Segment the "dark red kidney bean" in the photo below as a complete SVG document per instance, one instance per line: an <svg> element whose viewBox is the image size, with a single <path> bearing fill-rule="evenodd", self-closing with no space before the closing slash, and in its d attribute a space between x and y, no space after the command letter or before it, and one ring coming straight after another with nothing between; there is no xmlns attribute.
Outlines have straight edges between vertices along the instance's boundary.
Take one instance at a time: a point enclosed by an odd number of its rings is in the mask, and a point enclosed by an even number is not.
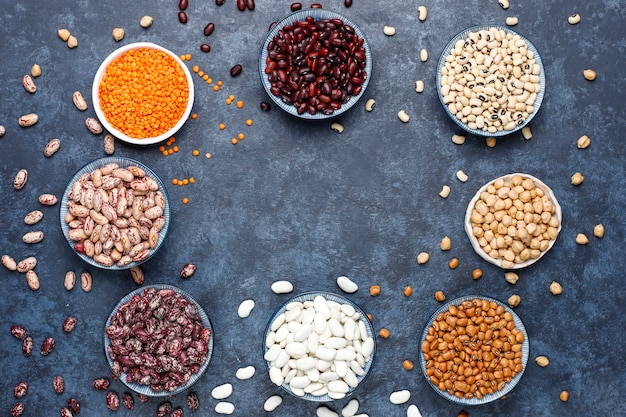
<svg viewBox="0 0 626 417"><path fill-rule="evenodd" d="M237 6L238 10L243 11L246 9L246 0L237 0Z"/></svg>
<svg viewBox="0 0 626 417"><path fill-rule="evenodd" d="M242 70L243 69L241 64L235 64L230 70L230 75L233 77L235 77L241 74Z"/></svg>
<svg viewBox="0 0 626 417"><path fill-rule="evenodd" d="M292 12L294 12L302 9L302 3L298 2L295 2L291 4L290 8Z"/></svg>
<svg viewBox="0 0 626 417"><path fill-rule="evenodd" d="M180 0L179 3L179 9L182 11L187 9L188 5L188 0Z"/></svg>
<svg viewBox="0 0 626 417"><path fill-rule="evenodd" d="M179 13L178 11L178 18L180 23L185 24L188 22L188 18L186 13L184 11L180 11Z"/></svg>
<svg viewBox="0 0 626 417"><path fill-rule="evenodd" d="M255 8L255 1L253 0L246 0L246 8L251 11L253 11Z"/></svg>
<svg viewBox="0 0 626 417"><path fill-rule="evenodd" d="M55 346L55 339L51 337L46 337L48 338L45 338L40 349L40 353L45 356L52 352Z"/></svg>
<svg viewBox="0 0 626 417"><path fill-rule="evenodd" d="M211 48L210 45L205 43L200 45L200 49L201 51L206 53L210 52Z"/></svg>
<svg viewBox="0 0 626 417"><path fill-rule="evenodd" d="M262 111L270 111L271 109L271 105L268 103L263 101L260 103L260 107Z"/></svg>
<svg viewBox="0 0 626 417"><path fill-rule="evenodd" d="M352 6L353 1L351 0L344 0L344 4L346 8L348 8Z"/></svg>
<svg viewBox="0 0 626 417"><path fill-rule="evenodd" d="M226 0L215 0L216 5L219 6L223 5L224 4Z"/></svg>
<svg viewBox="0 0 626 417"><path fill-rule="evenodd" d="M215 27L214 23L211 22L206 25L203 31L204 35L206 36L210 36L213 32L215 28Z"/></svg>
<svg viewBox="0 0 626 417"><path fill-rule="evenodd" d="M316 8L321 9L322 7L322 5L318 3L315 3L311 4L310 8Z"/></svg>
<svg viewBox="0 0 626 417"><path fill-rule="evenodd" d="M272 22L271 22L268 28L268 32L272 30L277 23L278 22L274 21Z"/></svg>
<svg viewBox="0 0 626 417"><path fill-rule="evenodd" d="M70 398L69 400L68 398L67 408L74 414L79 414L80 412L80 405L76 399L72 398Z"/></svg>

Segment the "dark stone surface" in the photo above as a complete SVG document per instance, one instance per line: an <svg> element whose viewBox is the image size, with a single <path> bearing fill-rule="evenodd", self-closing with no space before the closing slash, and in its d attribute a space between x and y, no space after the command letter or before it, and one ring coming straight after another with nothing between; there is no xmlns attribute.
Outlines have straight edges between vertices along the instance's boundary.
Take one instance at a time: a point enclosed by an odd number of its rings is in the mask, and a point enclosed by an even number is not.
<svg viewBox="0 0 626 417"><path fill-rule="evenodd" d="M47 191L60 197L69 178L80 166L103 155L101 137L94 137L84 128L84 119L94 111L78 112L71 103L72 92L79 89L90 101L92 79L101 61L118 46L137 41L153 41L180 54L193 53L189 66L196 65L225 86L218 93L196 78L195 120L190 120L176 136L180 152L164 158L156 146L136 147L117 142L116 155L136 158L153 168L165 182L193 175L197 183L183 187L168 186L174 216L169 237L159 253L143 266L147 283L170 283L193 293L211 317L215 330L215 353L207 373L193 389L200 395L201 409L193 414L212 415L216 401L209 396L214 386L231 381L236 415L261 415L264 399L277 392L285 398L275 416L314 416L317 405L293 398L271 384L261 355L262 333L272 312L288 297L272 294L269 284L278 279L291 280L297 293L312 290L337 291L335 278L345 274L361 286L350 298L373 314L375 328L389 327L392 338L377 341L378 355L371 376L353 395L362 403L359 411L372 416L404 416L408 405L394 406L387 400L391 391L409 389L423 416L455 416L463 407L447 402L429 387L417 367L408 373L401 366L403 359L419 360L419 333L437 304L432 295L442 289L449 298L475 293L506 300L514 292L523 299L518 309L531 338L531 359L521 382L505 400L467 410L474 416L624 415L624 367L623 260L625 197L624 97L625 15L623 1L512 1L510 10L502 10L496 1L466 2L426 2L430 12L425 22L417 21L417 2L360 0L347 10L339 0L323 2L324 7L347 15L365 30L375 58L372 79L364 98L377 98L374 112L366 113L361 103L340 118L346 129L340 136L329 129L330 122L307 123L281 113L275 105L270 113L260 112L259 101L268 100L256 73L259 50L269 23L289 13L289 1L257 1L255 11L239 12L233 0L218 8L212 0L189 2L187 25L178 23L176 1L0 1L0 123L6 127L0 159L0 251L19 260L34 254L42 289L29 291L23 274L1 270L4 297L0 305L0 410L6 414L15 401L11 390L19 380L29 381L25 416L54 414L73 396L81 402L81 415L106 415L105 394L91 388L92 379L110 374L103 352L102 334L105 317L121 297L135 288L128 272L110 273L92 268L94 283L92 293L62 288L65 271L81 272L87 266L69 249L60 231L57 207L43 207L44 221L33 228L22 223L25 213L40 207L36 196ZM503 24L506 16L519 16L518 29L542 52L548 83L543 104L532 124L533 138L526 142L519 133L498 140L496 148L486 148L483 139L470 136L462 147L449 140L458 129L446 116L435 95L435 65L445 43L463 28L479 24ZM476 256L462 228L464 209L476 189L493 178L515 171L533 174L552 187L563 209L563 229L552 251L534 265L519 272L521 280L515 287L504 282L503 271ZM35 353L26 359L8 329L13 323L26 326L35 340ZM36 62L43 68L35 95L24 92L20 80ZM65 26L79 39L79 47L70 51L55 32ZM30 170L28 185L19 192L12 188L12 178L21 167ZM20 237L32 228L46 232L44 242L28 247ZM61 150L49 160L42 156L43 145L54 136L62 140ZM39 124L24 130L17 125L18 116L32 111L40 114ZM238 303L252 297L257 304L249 319L237 318ZM133 415L154 416L158 399L136 404ZM58 345L47 358L37 353L42 340L52 334ZM250 381L235 380L236 368L252 364L258 371ZM187 282L179 279L178 270L192 260L199 269ZM63 335L60 325L69 314L79 319L75 332ZM66 392L57 396L51 387L54 375L65 377ZM117 45L110 35L113 27L124 27L127 36ZM224 104L230 93L246 102L242 110ZM576 139L586 133L593 141L587 150L576 149ZM419 267L414 256L423 250L431 253L430 263ZM532 359L541 353L551 359L550 367L538 368ZM555 298L547 288L554 279L563 285L563 294ZM582 69L591 67L599 73L594 83L583 80ZM445 234L453 240L451 252L439 251L439 242ZM593 238L592 228L600 222L607 228L604 239ZM228 73L234 63L243 63L243 73L233 80ZM587 177L577 188L568 181L577 170ZM395 114L403 108L412 116L409 124L401 124ZM581 231L591 238L588 246L577 245L573 239ZM367 292L371 284L380 284L383 295L373 299ZM149 30L138 25L143 14L155 17ZM416 79L425 80L426 92L416 95L413 85ZM448 200L437 196L443 183L452 187ZM209 39L201 31L210 20L217 25ZM428 49L431 58L423 64L417 56L421 48ZM576 11L583 19L571 27L566 18ZM247 137L234 147L229 139L241 131ZM382 34L384 24L397 27L393 38ZM480 266L484 278L473 282L470 271ZM462 168L470 181L461 184L454 176ZM460 260L459 268L451 271L446 264L454 256ZM558 400L563 388L571 393L568 404ZM413 285L413 297L402 296L404 285ZM206 41L212 46L208 55L198 49ZM347 399L331 405L340 412ZM112 384L120 394L126 389L119 383ZM182 407L184 395L171 400Z"/></svg>

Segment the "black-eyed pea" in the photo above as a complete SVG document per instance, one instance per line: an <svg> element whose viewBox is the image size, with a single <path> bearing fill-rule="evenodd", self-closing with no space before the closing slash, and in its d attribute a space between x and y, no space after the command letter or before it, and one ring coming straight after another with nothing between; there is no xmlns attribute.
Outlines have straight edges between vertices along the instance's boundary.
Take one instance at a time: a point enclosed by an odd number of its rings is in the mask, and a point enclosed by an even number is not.
<svg viewBox="0 0 626 417"><path fill-rule="evenodd" d="M341 123L337 122L333 122L330 127L334 131L341 134L344 130L344 126Z"/></svg>
<svg viewBox="0 0 626 417"><path fill-rule="evenodd" d="M581 17L579 14L575 13L568 17L568 23L572 25L578 24L580 22L581 18Z"/></svg>
<svg viewBox="0 0 626 417"><path fill-rule="evenodd" d="M499 6L506 10L507 9L509 8L509 0L499 0Z"/></svg>
<svg viewBox="0 0 626 417"><path fill-rule="evenodd" d="M410 117L406 111L404 110L400 110L397 115L400 121L401 121L404 123L408 123L410 119Z"/></svg>
<svg viewBox="0 0 626 417"><path fill-rule="evenodd" d="M518 23L518 18L514 16L511 16L506 18L505 22L507 26L516 26Z"/></svg>
<svg viewBox="0 0 626 417"><path fill-rule="evenodd" d="M373 98L369 98L371 99L368 99L365 105L365 110L369 112L371 112L374 108L376 104L376 102Z"/></svg>

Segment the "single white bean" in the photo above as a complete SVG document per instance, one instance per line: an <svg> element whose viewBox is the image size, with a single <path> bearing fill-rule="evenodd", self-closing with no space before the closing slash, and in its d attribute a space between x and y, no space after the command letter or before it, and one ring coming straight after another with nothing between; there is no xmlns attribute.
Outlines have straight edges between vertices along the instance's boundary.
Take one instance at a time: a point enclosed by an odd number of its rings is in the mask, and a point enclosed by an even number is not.
<svg viewBox="0 0 626 417"><path fill-rule="evenodd" d="M247 380L253 377L255 373L255 367L251 365L249 366L239 368L236 372L236 378L240 380Z"/></svg>
<svg viewBox="0 0 626 417"><path fill-rule="evenodd" d="M396 31L395 27L391 26L384 26L383 31L384 34L388 36L392 36L395 35Z"/></svg>
<svg viewBox="0 0 626 417"><path fill-rule="evenodd" d="M456 175L460 182L466 182L468 179L468 177L462 170L458 170L460 171L457 171Z"/></svg>
<svg viewBox="0 0 626 417"><path fill-rule="evenodd" d="M426 7L422 5L418 7L418 19L421 21L425 21L427 17L428 12Z"/></svg>
<svg viewBox="0 0 626 417"><path fill-rule="evenodd" d="M229 415L233 413L235 408L233 404L229 402L218 402L215 407L215 412L219 414Z"/></svg>
<svg viewBox="0 0 626 417"><path fill-rule="evenodd" d="M420 59L422 62L426 62L428 59L428 53L426 49L421 49L420 52Z"/></svg>
<svg viewBox="0 0 626 417"><path fill-rule="evenodd" d="M405 110L400 110L397 115L401 122L406 123L410 120L410 116L407 114Z"/></svg>
<svg viewBox="0 0 626 417"><path fill-rule="evenodd" d="M266 400L263 407L266 412L271 412L273 411L281 405L283 400L281 396L277 395L273 395Z"/></svg>
<svg viewBox="0 0 626 417"><path fill-rule="evenodd" d="M466 139L465 136L461 135L454 134L452 137L452 142L458 145L464 144Z"/></svg>
<svg viewBox="0 0 626 417"><path fill-rule="evenodd" d="M449 195L450 191L450 187L447 185L443 185L441 190L439 194L441 198L447 198Z"/></svg>
<svg viewBox="0 0 626 417"><path fill-rule="evenodd" d="M422 417L421 413L416 405L413 404L409 406L407 410L407 417Z"/></svg>
<svg viewBox="0 0 626 417"><path fill-rule="evenodd" d="M401 390L400 391L396 391L391 393L389 399L389 401L393 404L400 405L398 404L403 404L409 401L411 395L409 390Z"/></svg>
<svg viewBox="0 0 626 417"><path fill-rule="evenodd" d="M218 400L227 398L232 394L233 390L233 386L229 383L226 383L221 385L217 386L211 391L211 395L213 398Z"/></svg>
<svg viewBox="0 0 626 417"><path fill-rule="evenodd" d="M341 415L344 417L353 417L356 413L357 412L359 407L359 403L357 399L352 399L343 407L341 411Z"/></svg>
<svg viewBox="0 0 626 417"><path fill-rule="evenodd" d="M271 289L275 294L284 294L289 293L294 290L293 289L293 285L291 282L284 280L279 281L272 282Z"/></svg>
<svg viewBox="0 0 626 417"><path fill-rule="evenodd" d="M316 413L317 417L338 417L338 414L327 407L325 406L321 406L317 408Z"/></svg>
<svg viewBox="0 0 626 417"><path fill-rule="evenodd" d="M244 318L248 317L251 313L255 306L255 302L251 299L248 299L241 302L238 308L238 314L240 318Z"/></svg>
<svg viewBox="0 0 626 417"><path fill-rule="evenodd" d="M421 80L417 80L415 83L415 91L418 93L422 93L424 90L424 82Z"/></svg>
<svg viewBox="0 0 626 417"><path fill-rule="evenodd" d="M511 17L507 17L505 22L507 26L514 26L518 24L518 18L513 16L509 16Z"/></svg>
<svg viewBox="0 0 626 417"><path fill-rule="evenodd" d="M347 277L345 276L341 276L337 278L337 284L340 288L343 291L347 293L351 294L357 291L358 289L358 285Z"/></svg>

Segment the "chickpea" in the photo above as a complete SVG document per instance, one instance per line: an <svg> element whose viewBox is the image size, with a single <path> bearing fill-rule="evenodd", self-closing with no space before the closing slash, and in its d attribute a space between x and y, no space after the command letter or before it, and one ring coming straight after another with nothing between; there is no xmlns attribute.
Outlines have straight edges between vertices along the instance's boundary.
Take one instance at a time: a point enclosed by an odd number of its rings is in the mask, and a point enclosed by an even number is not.
<svg viewBox="0 0 626 417"><path fill-rule="evenodd" d="M505 272L504 277L505 275L505 280L509 283L513 285L515 285L519 279L519 275L517 273L513 272Z"/></svg>
<svg viewBox="0 0 626 417"><path fill-rule="evenodd" d="M513 308L517 307L520 303L521 302L521 298L519 295L515 294L511 296L510 296L507 302L508 302L509 306L510 306Z"/></svg>
<svg viewBox="0 0 626 417"><path fill-rule="evenodd" d="M426 252L420 252L422 253L418 254L417 259L418 264L422 264L427 263L430 257L428 253Z"/></svg>
<svg viewBox="0 0 626 417"><path fill-rule="evenodd" d="M451 241L449 237L448 236L444 236L440 243L440 249L444 251L450 250L451 246Z"/></svg>
<svg viewBox="0 0 626 417"><path fill-rule="evenodd" d="M366 315L369 321L371 322L373 321L373 317L372 314L368 313Z"/></svg>
<svg viewBox="0 0 626 417"><path fill-rule="evenodd" d="M384 339L386 339L390 337L390 332L386 327L385 329L384 327L379 330L379 336Z"/></svg>
<svg viewBox="0 0 626 417"><path fill-rule="evenodd" d="M538 356L535 359L535 361L539 367L545 367L549 365L549 359L545 356Z"/></svg>
<svg viewBox="0 0 626 417"><path fill-rule="evenodd" d="M553 281L550 286L550 292L554 295L558 295L562 293L562 285L555 281Z"/></svg>
<svg viewBox="0 0 626 417"><path fill-rule="evenodd" d="M589 241L585 234L581 233L579 233L576 237L575 242L581 245L583 245L589 243Z"/></svg>
<svg viewBox="0 0 626 417"><path fill-rule="evenodd" d="M595 237L602 238L604 235L605 229L603 225L604 224L599 224L594 227L593 233Z"/></svg>
<svg viewBox="0 0 626 417"><path fill-rule="evenodd" d="M379 285L372 285L370 288L370 295L372 296L376 296L380 295L381 291L381 289Z"/></svg>

